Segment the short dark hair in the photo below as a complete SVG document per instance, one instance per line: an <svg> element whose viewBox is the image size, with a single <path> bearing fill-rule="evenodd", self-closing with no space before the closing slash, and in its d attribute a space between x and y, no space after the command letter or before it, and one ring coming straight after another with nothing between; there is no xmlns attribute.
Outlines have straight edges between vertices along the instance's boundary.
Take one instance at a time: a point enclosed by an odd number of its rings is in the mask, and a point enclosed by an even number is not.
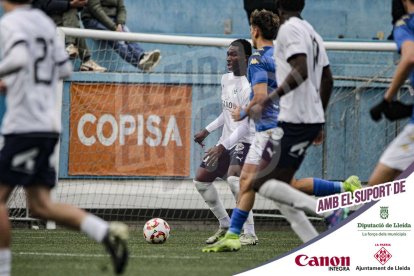
<svg viewBox="0 0 414 276"><path fill-rule="evenodd" d="M231 46L239 47L239 49L243 49L246 56L248 59L252 54L252 47L250 43L247 40L243 39L238 39L232 42L231 42L230 46Z"/></svg>
<svg viewBox="0 0 414 276"><path fill-rule="evenodd" d="M255 26L259 28L264 39L271 40L272 40L276 39L277 33L280 25L280 21L278 16L272 12L265 10L255 10L251 15L250 21L252 26Z"/></svg>
<svg viewBox="0 0 414 276"><path fill-rule="evenodd" d="M305 0L279 0L279 8L280 8L286 11L299 12L300 12L304 9L305 5Z"/></svg>

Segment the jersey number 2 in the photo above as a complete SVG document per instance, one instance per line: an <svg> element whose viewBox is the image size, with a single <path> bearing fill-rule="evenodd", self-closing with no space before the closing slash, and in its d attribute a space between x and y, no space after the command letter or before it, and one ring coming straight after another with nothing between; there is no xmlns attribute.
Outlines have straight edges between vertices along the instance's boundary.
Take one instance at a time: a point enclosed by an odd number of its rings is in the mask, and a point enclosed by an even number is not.
<svg viewBox="0 0 414 276"><path fill-rule="evenodd" d="M34 63L34 76L36 84L42 83L43 84L50 85L52 82L55 68L55 64L52 64L53 58L48 57L51 54L49 49L53 47L53 40L47 41L43 38L37 38L36 41L37 45L41 48L42 51L39 57L37 57Z"/></svg>

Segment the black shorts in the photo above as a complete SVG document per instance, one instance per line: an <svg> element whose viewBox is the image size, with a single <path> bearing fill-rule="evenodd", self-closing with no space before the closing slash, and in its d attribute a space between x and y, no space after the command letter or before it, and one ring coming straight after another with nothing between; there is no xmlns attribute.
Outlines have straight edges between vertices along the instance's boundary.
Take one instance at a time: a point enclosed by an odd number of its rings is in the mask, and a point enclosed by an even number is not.
<svg viewBox="0 0 414 276"><path fill-rule="evenodd" d="M0 183L11 186L22 186L26 187L32 185L44 185L51 188L56 184L56 173L52 158L57 143L60 135L56 133L28 133L26 134L13 134L4 136L4 145L0 152Z"/></svg>
<svg viewBox="0 0 414 276"><path fill-rule="evenodd" d="M282 129L284 133L280 143L276 143L270 140L267 143L261 158L267 162L271 162L276 155L279 159L276 168L291 168L297 170L303 161L306 153L307 148L311 145L322 129L323 124L296 124L279 122L278 126ZM271 156L269 153L274 153L276 152L280 152L280 157L279 154Z"/></svg>
<svg viewBox="0 0 414 276"><path fill-rule="evenodd" d="M245 143L239 143L229 150L225 150L220 157L217 163L214 167L208 167L203 160L200 166L202 168L206 168L210 173L215 173L217 177L223 178L227 173L228 169L230 165L236 165L243 166L251 144Z"/></svg>

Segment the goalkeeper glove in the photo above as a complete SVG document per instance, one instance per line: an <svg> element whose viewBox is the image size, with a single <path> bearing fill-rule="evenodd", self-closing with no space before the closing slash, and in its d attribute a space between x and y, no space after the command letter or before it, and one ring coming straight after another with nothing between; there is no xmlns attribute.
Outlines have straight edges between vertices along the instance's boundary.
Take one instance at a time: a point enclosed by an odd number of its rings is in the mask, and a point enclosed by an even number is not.
<svg viewBox="0 0 414 276"><path fill-rule="evenodd" d="M393 121L406 118L411 117L413 110L413 105L407 105L398 101L392 101L384 111L385 116L388 120Z"/></svg>
<svg viewBox="0 0 414 276"><path fill-rule="evenodd" d="M372 119L377 122L382 118L382 114L387 108L389 104L384 98L381 103L378 104L371 108L370 113Z"/></svg>

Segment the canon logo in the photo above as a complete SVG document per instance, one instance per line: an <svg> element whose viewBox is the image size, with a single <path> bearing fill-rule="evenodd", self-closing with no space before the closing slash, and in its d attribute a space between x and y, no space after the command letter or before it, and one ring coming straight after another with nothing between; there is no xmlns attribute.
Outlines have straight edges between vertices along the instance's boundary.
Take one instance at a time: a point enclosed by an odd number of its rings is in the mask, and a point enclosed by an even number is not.
<svg viewBox="0 0 414 276"><path fill-rule="evenodd" d="M331 266L335 267L339 266L343 267L350 266L350 257L314 257L316 256L310 257L306 255L302 254L297 256L296 255L295 262L298 266Z"/></svg>

